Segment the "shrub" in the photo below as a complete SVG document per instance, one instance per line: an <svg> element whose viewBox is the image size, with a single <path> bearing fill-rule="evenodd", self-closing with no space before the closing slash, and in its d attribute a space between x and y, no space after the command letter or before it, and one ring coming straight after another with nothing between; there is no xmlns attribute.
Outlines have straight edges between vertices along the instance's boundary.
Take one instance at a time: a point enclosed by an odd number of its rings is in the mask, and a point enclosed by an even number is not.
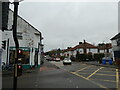
<svg viewBox="0 0 120 90"><path fill-rule="evenodd" d="M85 54L81 54L79 55L80 61L85 61L86 59L86 55Z"/></svg>
<svg viewBox="0 0 120 90"><path fill-rule="evenodd" d="M92 54L86 54L86 59L84 60L89 59L89 61L93 60Z"/></svg>
<svg viewBox="0 0 120 90"><path fill-rule="evenodd" d="M67 58L65 56L61 56L60 59L63 60L65 59L63 58Z"/></svg>
<svg viewBox="0 0 120 90"><path fill-rule="evenodd" d="M73 61L75 61L75 57L73 55L69 58Z"/></svg>
<svg viewBox="0 0 120 90"><path fill-rule="evenodd" d="M98 53L94 54L94 59L97 61L101 61L102 59L105 55L102 53Z"/></svg>
<svg viewBox="0 0 120 90"><path fill-rule="evenodd" d="M77 50L76 59L77 60L79 61L80 59L80 54Z"/></svg>

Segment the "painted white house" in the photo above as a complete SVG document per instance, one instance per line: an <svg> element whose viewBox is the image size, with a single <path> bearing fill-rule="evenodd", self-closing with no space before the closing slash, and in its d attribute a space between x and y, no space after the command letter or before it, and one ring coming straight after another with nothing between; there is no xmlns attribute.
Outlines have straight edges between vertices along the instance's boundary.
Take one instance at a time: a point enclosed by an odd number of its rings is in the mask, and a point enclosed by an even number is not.
<svg viewBox="0 0 120 90"><path fill-rule="evenodd" d="M77 52L81 53L79 54L87 53L91 52L92 54L97 53L98 53L98 48L95 46L91 44L84 41L85 42L81 43L83 42L79 43L80 44L75 46L75 47L67 49L62 52L63 54L60 55L69 56L69 57L72 56L76 57Z"/></svg>
<svg viewBox="0 0 120 90"><path fill-rule="evenodd" d="M40 60L41 54L41 48L43 47L42 44L42 40L43 38L41 32L39 31L30 24L25 20L22 17L18 16L17 19L17 37L19 42L19 46L20 48L23 52L23 56L24 56L22 60L23 67L24 66L26 67L24 68L29 68L31 66L36 66L34 65L40 66L41 58ZM6 46L7 47L6 50L3 51L2 57L3 61L7 64L13 64L14 60L15 46L15 44L13 38L13 32L11 31L4 31L2 35L3 35L2 38L2 40L6 40L7 43ZM8 28L8 29L12 29L13 21L13 11L11 10L9 10ZM7 53L7 49L8 47L8 51ZM8 57L5 56L9 55L8 56Z"/></svg>

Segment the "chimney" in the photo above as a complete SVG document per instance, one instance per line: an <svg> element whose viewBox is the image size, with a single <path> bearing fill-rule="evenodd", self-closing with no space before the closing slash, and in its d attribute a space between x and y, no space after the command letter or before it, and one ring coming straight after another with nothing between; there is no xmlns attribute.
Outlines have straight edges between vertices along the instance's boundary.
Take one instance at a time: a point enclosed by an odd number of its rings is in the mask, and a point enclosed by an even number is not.
<svg viewBox="0 0 120 90"><path fill-rule="evenodd" d="M84 39L84 49L83 50L85 55L87 52L87 51L85 43L86 41Z"/></svg>
<svg viewBox="0 0 120 90"><path fill-rule="evenodd" d="M84 45L86 41L84 39Z"/></svg>
<svg viewBox="0 0 120 90"><path fill-rule="evenodd" d="M83 43L81 42L79 42L79 45Z"/></svg>
<svg viewBox="0 0 120 90"><path fill-rule="evenodd" d="M72 47L67 47L67 49L70 49Z"/></svg>

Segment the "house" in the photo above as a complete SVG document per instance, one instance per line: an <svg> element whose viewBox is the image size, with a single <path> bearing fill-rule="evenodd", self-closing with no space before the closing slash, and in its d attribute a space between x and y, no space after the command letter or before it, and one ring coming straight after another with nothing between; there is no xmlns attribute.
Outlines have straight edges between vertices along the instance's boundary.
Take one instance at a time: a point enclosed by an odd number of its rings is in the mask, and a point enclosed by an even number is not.
<svg viewBox="0 0 120 90"><path fill-rule="evenodd" d="M40 66L41 59L41 55L43 54L41 54L43 51L43 46L42 42L43 36L42 38L42 33L34 27L21 17L19 16L17 16L17 36L19 43L19 47L22 51L23 55L23 57L21 61L23 65L23 68L29 68L33 66ZM13 38L13 32L11 31L4 31L3 33L2 40L5 40L6 42L6 48L7 49L3 50L2 57L2 59L7 65L12 64L14 63L15 51L16 47L15 49L15 44ZM11 10L9 10L8 25L8 29L12 29L13 21L13 11Z"/></svg>
<svg viewBox="0 0 120 90"><path fill-rule="evenodd" d="M62 56L69 57L72 55L73 55L73 48L71 47L66 48L68 49L62 50L62 51L60 55Z"/></svg>
<svg viewBox="0 0 120 90"><path fill-rule="evenodd" d="M112 47L114 54L114 58L116 62L117 65L120 65L120 33L119 33L112 38L111 39L112 43Z"/></svg>
<svg viewBox="0 0 120 90"><path fill-rule="evenodd" d="M77 57L76 56L77 52L81 53L79 54L83 54L92 53L93 54L98 52L98 47L95 46L89 43L84 40L84 42L79 42L79 45L74 46L76 47L65 49L67 50L64 50L62 55L70 57L71 56Z"/></svg>
<svg viewBox="0 0 120 90"><path fill-rule="evenodd" d="M98 52L98 48L95 46L89 43L84 40L84 42L80 42L79 45L75 46L74 48L74 52L72 53L76 53L74 55L78 52L81 54L85 54L92 53L93 54Z"/></svg>
<svg viewBox="0 0 120 90"><path fill-rule="evenodd" d="M98 53L107 53L105 52L109 53L112 52L112 44L110 43L105 43L107 44L101 43L99 44L98 45Z"/></svg>

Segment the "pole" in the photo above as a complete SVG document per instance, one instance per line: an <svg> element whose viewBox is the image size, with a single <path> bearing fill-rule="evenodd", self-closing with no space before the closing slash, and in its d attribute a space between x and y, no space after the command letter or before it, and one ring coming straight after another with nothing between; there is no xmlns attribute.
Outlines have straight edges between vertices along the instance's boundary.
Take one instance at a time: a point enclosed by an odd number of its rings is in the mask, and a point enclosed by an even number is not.
<svg viewBox="0 0 120 90"><path fill-rule="evenodd" d="M17 18L18 8L19 2L14 1L14 8L13 21L13 28L12 26L13 30L13 37L15 44L16 50L15 51L15 55L14 68L14 75L13 86L13 90L17 90L17 67L18 59L18 55L19 43L17 37Z"/></svg>
<svg viewBox="0 0 120 90"><path fill-rule="evenodd" d="M6 64L8 67L9 63L9 39L8 37L7 44L7 53Z"/></svg>

